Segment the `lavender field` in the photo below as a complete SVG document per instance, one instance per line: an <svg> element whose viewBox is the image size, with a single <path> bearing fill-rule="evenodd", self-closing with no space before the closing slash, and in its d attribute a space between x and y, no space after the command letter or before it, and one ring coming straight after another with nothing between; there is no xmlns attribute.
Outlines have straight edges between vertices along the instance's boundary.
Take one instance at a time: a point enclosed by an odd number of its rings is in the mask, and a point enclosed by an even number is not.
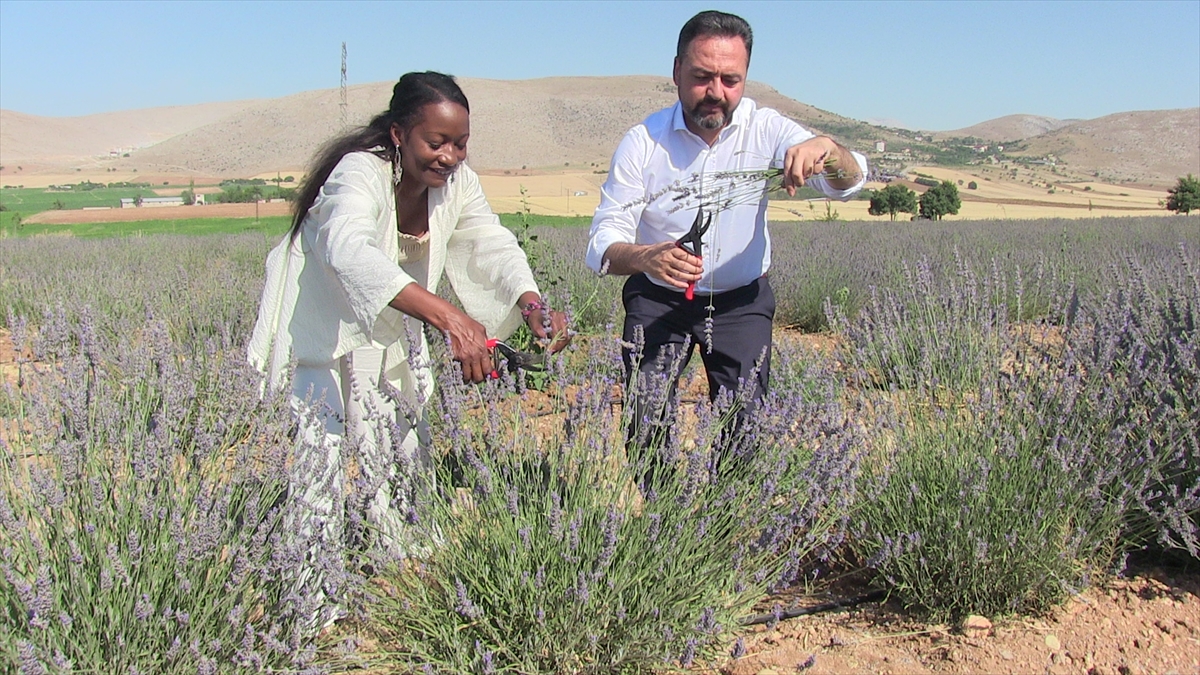
<svg viewBox="0 0 1200 675"><path fill-rule="evenodd" d="M373 548L368 526L351 518L352 553L290 527L289 468L296 440L287 401L267 395L243 357L273 239L258 232L226 236L0 240L0 358L0 428L0 663L24 673L330 672L619 673L721 664L740 652L739 624L777 590L854 574L919 615L941 619L1035 613L1120 570L1131 551L1153 551L1195 562L1200 548L1200 218L881 223L785 223L774 226L771 280L779 300L772 390L730 446L727 430L736 391L709 405L705 397L652 380L637 385L674 419L673 433L643 439L627 456L619 339L621 279L595 277L582 265L585 229L540 227L526 248L550 303L569 312L579 336L547 374L463 386L437 346L438 388L426 406L437 475L410 518L431 545L419 560L396 560ZM320 635L310 622L316 599L296 590L296 569L318 566L324 595L342 598L353 615ZM352 472L337 494L352 508L375 488ZM832 351L811 350L793 338L797 331L827 331ZM639 486L652 459L664 468L651 489Z"/></svg>

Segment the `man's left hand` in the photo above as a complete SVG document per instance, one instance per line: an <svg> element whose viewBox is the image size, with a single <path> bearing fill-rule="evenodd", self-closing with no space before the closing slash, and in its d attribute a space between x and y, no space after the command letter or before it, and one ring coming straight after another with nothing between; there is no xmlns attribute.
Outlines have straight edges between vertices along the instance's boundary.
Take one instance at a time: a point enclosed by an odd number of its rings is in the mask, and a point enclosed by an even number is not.
<svg viewBox="0 0 1200 675"><path fill-rule="evenodd" d="M827 181L834 189L848 189L857 185L860 178L859 165L850 152L827 136L818 136L791 147L787 150L784 158L782 187L786 190L789 196L794 196L797 187L804 185L812 176L841 169L842 175L838 176L827 175Z"/></svg>

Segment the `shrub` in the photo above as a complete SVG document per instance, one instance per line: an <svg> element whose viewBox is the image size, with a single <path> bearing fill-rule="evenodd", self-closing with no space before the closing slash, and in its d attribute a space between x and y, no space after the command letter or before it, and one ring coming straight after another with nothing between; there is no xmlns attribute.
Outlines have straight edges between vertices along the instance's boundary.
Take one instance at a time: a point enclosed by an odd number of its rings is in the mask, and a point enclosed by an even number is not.
<svg viewBox="0 0 1200 675"><path fill-rule="evenodd" d="M1106 571L1114 558L1123 511L1121 498L1131 499L1133 489L1122 491L1114 473L1121 467L1110 458L1088 446L1089 439L1074 438L1062 428L1061 407L1073 398L1071 391L1051 389L1038 398L1023 386L998 377L945 405L909 406L895 427L894 451L873 461L866 472L855 540L861 556L903 604L943 620L970 614L994 615L1043 610L1089 584L1089 576Z"/></svg>
<svg viewBox="0 0 1200 675"><path fill-rule="evenodd" d="M1024 291L1010 292L1007 280L998 270L981 278L956 252L955 272L937 273L926 258L914 268L903 266L903 285L900 289L874 288L856 316L852 318L831 304L829 310L831 328L845 337L854 350L848 357L859 371L859 376L878 386L917 390L935 396L977 386L986 371L999 360L1009 320L1009 302L1019 303Z"/></svg>
<svg viewBox="0 0 1200 675"><path fill-rule="evenodd" d="M285 400L259 400L255 378L239 350L211 349L183 352L169 340L164 323L150 321L141 332L111 344L96 333L85 309L78 324L68 323L65 310L47 314L35 335L19 319L10 317L17 354L30 353L37 363L22 362L16 390L10 393L11 424L24 432L10 442L0 476L0 660L22 664L23 672L255 672L278 667L301 668L315 656L305 625L313 609L310 600L290 593L288 580L305 555L322 555L298 534L284 540L279 532L286 514L287 462L291 416Z"/></svg>
<svg viewBox="0 0 1200 675"><path fill-rule="evenodd" d="M1090 398L1075 411L1086 423L1116 430L1107 443L1134 464L1148 467L1151 472L1128 519L1125 536L1133 546L1181 549L1200 559L1200 420L1196 414L1200 398L1200 272L1195 263L1195 251L1181 244L1176 264L1162 260L1151 266L1132 258L1112 267L1112 285L1082 306L1070 327L1071 355L1084 375Z"/></svg>
<svg viewBox="0 0 1200 675"><path fill-rule="evenodd" d="M969 313L946 311L935 320L879 321L869 305L853 328L856 344L921 345L915 349L888 349L897 382L915 384L915 392L890 392L887 402L896 418L882 447L887 454L868 463L855 535L856 548L904 603L940 617L1042 610L1120 563L1119 554L1152 543L1197 554L1200 515L1200 424L1193 412L1200 389L1200 340L1194 328L1200 289L1187 247L1180 247L1180 264L1160 259L1150 271L1131 261L1116 268L1099 295L1066 292L1052 303L1043 322L1009 325L990 332L996 346L949 359L903 358L903 354L950 353L947 345L973 341ZM938 362L972 362L970 375L928 397L920 383L946 381ZM937 306L975 306L970 285L931 299ZM870 349L853 357L860 367L881 362ZM906 301L919 307L927 288ZM897 340L892 333L925 333Z"/></svg>
<svg viewBox="0 0 1200 675"><path fill-rule="evenodd" d="M833 543L848 507L856 458L854 432L830 397L828 372L784 367L793 386L779 388L745 426L748 444L717 462L726 417L706 404L697 404L695 426L679 427L663 445L644 446L630 459L622 447L629 416L612 412L620 356L601 340L586 360L595 370L575 383L559 380L561 395L550 402L551 419L540 423L505 395L504 384L477 389L442 381L445 455L459 461L443 463L439 479L447 498L429 505L427 527L445 542L427 562L392 573L393 592L376 606L375 625L387 627L386 641L413 669L423 665L444 672L596 673L644 672L672 662L687 665L728 650L729 634L769 586L794 579L802 563ZM646 384L660 404L678 410L679 400L659 384ZM662 460L654 479L645 479L648 457Z"/></svg>

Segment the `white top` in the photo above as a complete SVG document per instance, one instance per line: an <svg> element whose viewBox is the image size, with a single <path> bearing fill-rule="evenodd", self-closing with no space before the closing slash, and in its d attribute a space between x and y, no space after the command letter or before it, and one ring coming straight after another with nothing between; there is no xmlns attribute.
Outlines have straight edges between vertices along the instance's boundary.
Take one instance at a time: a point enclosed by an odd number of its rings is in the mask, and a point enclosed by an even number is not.
<svg viewBox="0 0 1200 675"><path fill-rule="evenodd" d="M697 213L693 208L667 212L678 205L670 191L651 202L628 207L628 203L645 199L694 174L706 177L716 172L734 170L760 170L781 166L787 149L815 135L771 108L759 108L752 99L742 98L731 119L712 147L686 128L680 103L655 113L626 133L615 153L592 224L586 262L593 271L601 272L605 250L614 243L653 244L677 240L689 232ZM701 250L704 266L703 277L695 284L697 293L723 292L744 286L765 274L770 266L770 240L766 225L767 198L715 212ZM846 200L863 186L867 172L866 158L853 152L863 178L855 187L843 191L832 188L822 175L811 178L806 184L835 199Z"/></svg>
<svg viewBox="0 0 1200 675"><path fill-rule="evenodd" d="M279 387L291 357L303 365L324 365L367 343L388 351L384 366L387 379L401 391L411 391L416 378L408 366L404 314L387 305L407 284L418 283L435 292L444 270L466 313L484 325L490 336L505 338L523 322L517 302L525 291L538 292L525 255L511 231L504 227L487 203L475 172L461 164L446 186L428 190L429 254L426 260L427 279L416 280L399 265L392 164L368 152L354 152L342 158L323 185L295 240L287 236L267 257L265 283L257 322L248 346L249 360L265 374L271 387ZM416 329L422 354L426 349L422 332Z"/></svg>

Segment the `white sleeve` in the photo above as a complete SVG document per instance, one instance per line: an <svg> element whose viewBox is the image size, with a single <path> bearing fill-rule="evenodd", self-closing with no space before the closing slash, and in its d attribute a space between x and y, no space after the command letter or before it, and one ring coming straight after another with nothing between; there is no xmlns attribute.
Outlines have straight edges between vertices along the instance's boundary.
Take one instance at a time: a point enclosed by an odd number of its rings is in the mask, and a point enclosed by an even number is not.
<svg viewBox="0 0 1200 675"><path fill-rule="evenodd" d="M785 155L788 149L793 146L815 137L813 133L794 121L782 115L777 114L771 121L771 125L778 125L778 132L780 140L775 149L773 166L781 166ZM855 151L851 152L859 168L860 181L854 186L844 190L836 189L830 186L824 176L814 176L807 181L806 185L815 189L830 198L845 202L866 184L867 168L867 162L865 156Z"/></svg>
<svg viewBox="0 0 1200 675"><path fill-rule="evenodd" d="M639 125L628 131L615 151L607 178L601 189L601 198L592 222L586 254L586 263L593 271L600 272L603 266L605 252L614 243L635 243L638 223L646 204L629 205L646 197L643 175L648 140L643 126Z"/></svg>
<svg viewBox="0 0 1200 675"><path fill-rule="evenodd" d="M456 226L448 241L446 274L466 313L484 325L492 337L506 338L522 323L522 317L516 301L527 291L539 292L525 254L513 233L501 223L488 204L476 174L464 165L454 178L462 182L461 189L462 206Z"/></svg>
<svg viewBox="0 0 1200 675"><path fill-rule="evenodd" d="M373 159L363 153L351 153L342 158L323 185L305 221L309 242L317 259L330 270L342 289L360 327L366 335L371 335L377 318L401 290L415 280L404 272L398 264L381 250L379 238L382 234L378 222L386 205L381 200L391 198L391 189L381 194L377 182L372 179L376 172L369 162Z"/></svg>

